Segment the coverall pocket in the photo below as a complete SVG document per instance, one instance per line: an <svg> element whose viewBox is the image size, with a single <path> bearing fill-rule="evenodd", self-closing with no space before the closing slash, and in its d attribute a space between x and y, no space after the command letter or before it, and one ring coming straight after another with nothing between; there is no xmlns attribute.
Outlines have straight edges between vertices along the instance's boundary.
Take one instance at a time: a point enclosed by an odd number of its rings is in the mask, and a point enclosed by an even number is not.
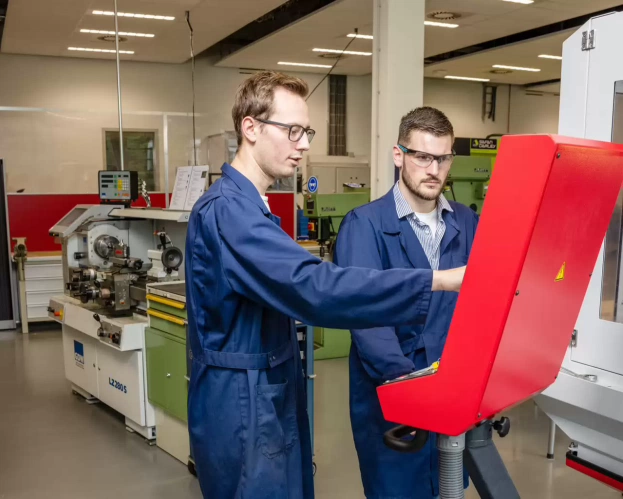
<svg viewBox="0 0 623 499"><path fill-rule="evenodd" d="M284 452L292 446L297 439L296 404L294 393L290 394L288 388L288 382L280 384L256 385L257 420L260 446L263 454L268 458L272 458Z"/></svg>

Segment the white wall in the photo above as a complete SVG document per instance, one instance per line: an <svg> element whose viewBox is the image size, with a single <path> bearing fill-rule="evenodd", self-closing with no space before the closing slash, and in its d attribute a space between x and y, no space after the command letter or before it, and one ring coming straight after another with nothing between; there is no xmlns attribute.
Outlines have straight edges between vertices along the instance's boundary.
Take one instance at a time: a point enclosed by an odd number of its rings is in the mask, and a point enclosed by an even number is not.
<svg viewBox="0 0 623 499"><path fill-rule="evenodd" d="M426 78L424 85L424 105L438 108L448 116L458 137L485 137L491 134L510 133L515 134L538 133L557 133L558 125L559 97L553 94L538 96L527 95L524 87L510 86L510 109L509 105L509 85L499 85L497 92L496 118L494 122L488 119L482 122L482 108L483 86L479 83ZM371 102L372 85L370 76L350 77L348 81L347 107L348 111L347 130L347 151L354 150L361 154L369 155L371 127L371 107L365 103ZM396 135L398 132L398 123L396 123Z"/></svg>
<svg viewBox="0 0 623 499"><path fill-rule="evenodd" d="M0 110L0 156L5 160L9 192L23 188L28 192L97 192L96 172L104 167L103 129L118 129L115 65L113 61L0 54L0 107L18 107L39 108L39 112L29 112ZM164 113L190 113L192 109L190 65L121 62L124 129L156 130L158 134L158 154L156 166L160 172L159 189L164 190ZM236 87L247 75L235 69L214 67L207 59L198 59L196 66L196 129L197 139L226 130L232 130L231 107ZM190 117L169 115L167 119L169 146L169 178L172 186L176 166L187 165L192 161L192 121ZM311 121L317 133L310 151L314 154L326 154L328 141L328 86L325 80L309 100ZM369 120L355 120L352 132L357 136L369 137ZM321 79L323 75L299 74L313 88ZM369 154L368 140L363 140L354 152L358 154ZM363 132L355 130L359 125Z"/></svg>
<svg viewBox="0 0 623 499"><path fill-rule="evenodd" d="M482 83L426 78L424 86L424 105L438 108L446 114L454 126L455 137L485 137L491 134L506 133L508 125L508 86L503 85L498 87L495 123L488 119L483 123L482 116L483 88Z"/></svg>
<svg viewBox="0 0 623 499"><path fill-rule="evenodd" d="M508 110L508 86L499 86L497 97L497 106L495 123L490 120L482 121L482 85L478 83L454 81L426 78L424 84L424 105L435 107L443 111L452 122L456 136L463 137L485 137L490 134L501 133L507 133L509 111ZM366 151L357 153L369 156L370 152L371 116L371 98L372 86L371 75L362 77L352 77L348 79L347 100L348 117L347 124L347 151ZM399 124L395 123L395 132L397 137ZM405 114L411 109L404 109Z"/></svg>
<svg viewBox="0 0 623 499"><path fill-rule="evenodd" d="M511 97L510 129L508 133L517 134L554 134L558 133L559 107L560 97L553 94L535 95L527 95L524 88L513 86Z"/></svg>
<svg viewBox="0 0 623 499"><path fill-rule="evenodd" d="M347 81L347 98L346 107L347 111L346 130L346 140L347 152L352 153L357 156L370 156L371 148L372 93L372 75L358 76L349 77Z"/></svg>
<svg viewBox="0 0 623 499"><path fill-rule="evenodd" d="M103 130L118 128L115 61L0 54L0 107L19 107L40 108L40 112L0 111L0 155L6 162L9 192L24 188L28 192L96 192L96 172L104 167ZM521 87L512 87L509 118L509 87L503 85L498 88L496 122L482 121L482 84L426 78L424 88L424 104L442 109L452 121L457 136L482 137L495 133L557 133L558 98L549 94L541 97L529 96ZM192 109L190 65L159 64L122 61L122 88L125 129L154 130L158 132L156 167L159 172L159 191L165 188L164 157L164 113L190 113ZM196 65L196 85L197 139L232 129L231 108L236 87L248 75L236 69L214 67L210 60L199 58ZM347 86L347 151L358 156L370 156L372 77L368 75L348 77ZM172 187L176 167L192 163L192 122L189 116L169 115L167 119L169 154L169 182ZM310 153L325 156L328 145L328 87L326 79L309 100L311 123L317 132ZM323 75L299 73L313 89ZM199 163L207 161L199 155Z"/></svg>

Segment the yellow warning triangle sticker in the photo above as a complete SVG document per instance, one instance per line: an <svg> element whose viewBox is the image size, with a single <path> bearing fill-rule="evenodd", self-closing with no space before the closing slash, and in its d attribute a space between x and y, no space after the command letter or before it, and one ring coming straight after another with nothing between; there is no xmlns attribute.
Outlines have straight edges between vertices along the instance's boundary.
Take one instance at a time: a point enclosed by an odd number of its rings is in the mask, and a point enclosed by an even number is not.
<svg viewBox="0 0 623 499"><path fill-rule="evenodd" d="M566 266L566 262L564 262L556 277L555 281L558 282L564 280L565 276Z"/></svg>

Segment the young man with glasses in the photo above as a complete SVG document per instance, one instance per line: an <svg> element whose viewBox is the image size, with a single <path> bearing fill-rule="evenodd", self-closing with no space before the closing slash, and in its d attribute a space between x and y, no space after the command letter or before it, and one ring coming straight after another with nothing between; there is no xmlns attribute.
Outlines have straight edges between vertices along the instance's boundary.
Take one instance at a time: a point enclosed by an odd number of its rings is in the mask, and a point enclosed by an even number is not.
<svg viewBox="0 0 623 499"><path fill-rule="evenodd" d="M384 272L360 268L341 268L312 256L279 228L279 219L271 214L265 192L276 179L291 177L314 136L305 99L309 86L301 79L274 72L258 72L242 83L237 93L232 113L239 146L234 162L222 166L222 175L193 207L188 227L185 265L191 369L188 406L190 440L202 492L206 498L309 499L313 497L312 455L303 374L293 317L311 325L344 328L350 326L365 328L399 324L425 318L434 291L459 290L463 278L464 268L439 272L431 270L388 270Z"/></svg>
<svg viewBox="0 0 623 499"><path fill-rule="evenodd" d="M476 230L478 217L472 210L460 204L446 200L443 192L454 157L453 147L454 135L452 124L440 110L423 106L410 112L401 119L397 144L393 150L394 163L400 172L399 180L384 197L354 210L345 217L338 234L334 260L340 267L357 266L380 270L393 269L437 270L466 266ZM438 495L438 467L435 435L431 435L424 449L415 454L402 454L388 448L383 444L383 434L396 425L384 420L375 388L384 382L427 367L440 358L458 296L455 291L433 294L425 321L418 322L416 317L401 326L363 329L350 325L353 341L349 359L351 424L366 498L432 499Z"/></svg>

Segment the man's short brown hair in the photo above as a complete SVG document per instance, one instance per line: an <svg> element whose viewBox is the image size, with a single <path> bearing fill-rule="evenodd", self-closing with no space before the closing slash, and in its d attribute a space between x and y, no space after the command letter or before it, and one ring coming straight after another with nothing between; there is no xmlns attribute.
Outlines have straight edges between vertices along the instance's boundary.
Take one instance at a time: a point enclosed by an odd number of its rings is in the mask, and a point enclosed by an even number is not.
<svg viewBox="0 0 623 499"><path fill-rule="evenodd" d="M428 107L420 107L414 109L402 117L399 129L398 144L407 145L412 131L421 131L431 134L436 137L440 137L450 135L454 140L454 135L453 126L445 114L436 108Z"/></svg>
<svg viewBox="0 0 623 499"><path fill-rule="evenodd" d="M255 74L245 80L238 88L232 110L232 116L239 146L242 142L242 120L248 116L260 119L268 119L271 115L275 89L280 87L288 90L304 98L308 95L309 88L306 82L300 78L273 71L262 71Z"/></svg>

